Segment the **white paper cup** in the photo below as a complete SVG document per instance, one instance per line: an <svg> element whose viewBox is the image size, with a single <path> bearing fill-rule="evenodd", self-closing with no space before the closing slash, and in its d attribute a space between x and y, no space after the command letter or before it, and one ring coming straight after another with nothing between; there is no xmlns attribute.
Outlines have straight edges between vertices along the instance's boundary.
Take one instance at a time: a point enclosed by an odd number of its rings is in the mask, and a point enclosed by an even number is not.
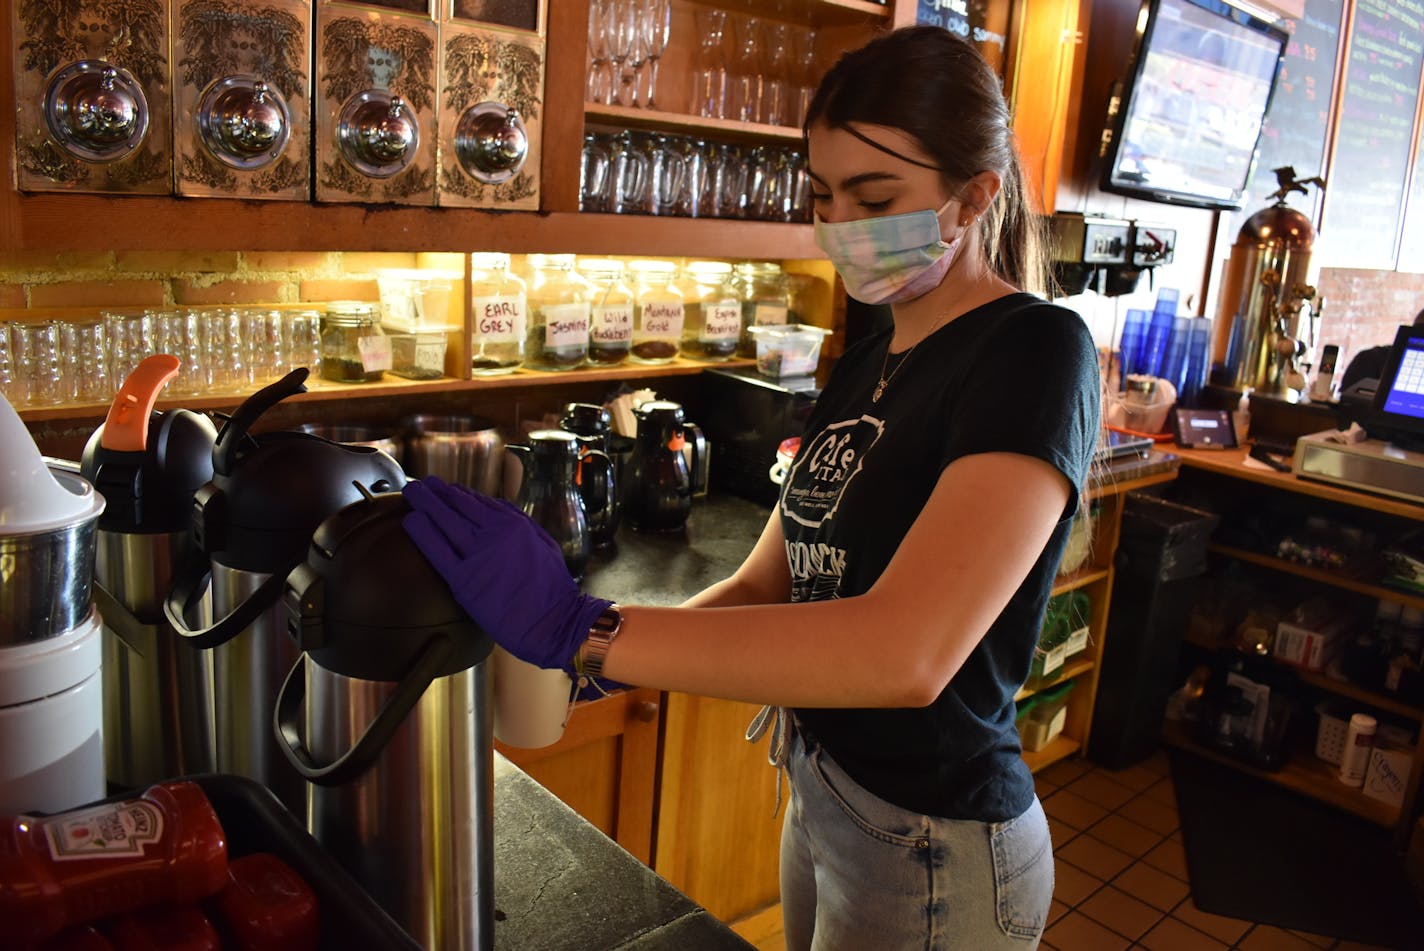
<svg viewBox="0 0 1424 951"><path fill-rule="evenodd" d="M493 731L495 738L512 747L537 748L548 746L558 741L562 736L568 717L572 687L571 679L561 670L540 668L522 661L496 645L490 657L494 707L493 718Z"/></svg>

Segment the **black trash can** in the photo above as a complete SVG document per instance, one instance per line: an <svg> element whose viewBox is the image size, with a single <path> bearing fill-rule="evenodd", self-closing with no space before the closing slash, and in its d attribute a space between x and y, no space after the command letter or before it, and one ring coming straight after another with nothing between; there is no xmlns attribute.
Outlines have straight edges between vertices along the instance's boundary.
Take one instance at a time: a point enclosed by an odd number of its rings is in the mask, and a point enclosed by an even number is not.
<svg viewBox="0 0 1424 951"><path fill-rule="evenodd" d="M1142 761L1156 750L1168 696L1174 687L1179 649L1206 565L1207 543L1219 520L1217 515L1140 492L1126 494L1115 562L1116 570L1087 753L1092 761L1112 769L1123 769Z"/></svg>

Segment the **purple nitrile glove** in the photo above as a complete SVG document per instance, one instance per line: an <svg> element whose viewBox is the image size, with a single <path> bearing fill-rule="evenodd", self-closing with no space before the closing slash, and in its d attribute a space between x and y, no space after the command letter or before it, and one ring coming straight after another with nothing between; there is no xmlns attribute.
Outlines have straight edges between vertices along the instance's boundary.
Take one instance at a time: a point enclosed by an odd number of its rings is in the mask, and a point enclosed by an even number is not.
<svg viewBox="0 0 1424 951"><path fill-rule="evenodd" d="M427 559L446 581L456 600L495 642L519 659L543 668L563 669L576 679L572 660L599 616L612 602L582 594L568 572L558 543L519 508L462 486L451 486L432 476L406 483L402 495L413 510L403 518L404 529Z"/></svg>

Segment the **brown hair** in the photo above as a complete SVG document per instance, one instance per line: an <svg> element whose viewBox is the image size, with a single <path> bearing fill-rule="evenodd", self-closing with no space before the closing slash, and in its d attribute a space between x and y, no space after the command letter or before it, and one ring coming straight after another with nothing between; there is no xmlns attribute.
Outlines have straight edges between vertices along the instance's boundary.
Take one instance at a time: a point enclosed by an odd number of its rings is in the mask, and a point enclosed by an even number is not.
<svg viewBox="0 0 1424 951"><path fill-rule="evenodd" d="M988 264L1003 279L1029 292L1045 293L1049 286L1042 221L1031 209L1011 127L1010 115L998 76L973 46L943 28L917 25L889 32L842 56L822 80L808 108L805 129L819 122L834 128L847 128L852 122L892 127L910 134L934 160L949 186L960 187L981 170L999 174L1003 185L994 202L978 221Z"/></svg>

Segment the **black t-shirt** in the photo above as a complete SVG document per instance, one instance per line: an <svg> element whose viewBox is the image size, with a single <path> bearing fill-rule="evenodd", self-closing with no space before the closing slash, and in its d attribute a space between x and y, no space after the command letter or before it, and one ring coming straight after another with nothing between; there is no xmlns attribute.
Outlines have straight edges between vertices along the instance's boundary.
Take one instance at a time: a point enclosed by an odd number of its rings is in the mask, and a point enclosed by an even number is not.
<svg viewBox="0 0 1424 951"><path fill-rule="evenodd" d="M871 402L892 332L886 330L853 347L841 358L814 408L778 502L792 576L793 602L857 596L872 587L924 506L945 467L960 457L987 452L1012 452L1043 459L1064 473L1075 489L1061 519L1029 575L939 698L923 709L796 709L799 722L859 784L883 799L915 812L951 818L998 822L1022 814L1035 794L1014 724L1014 695L1026 678L1080 488L1087 474L1099 429L1099 376L1095 347L1086 326L1076 314L1027 294L1012 294L955 318L918 345L894 375L879 402Z"/></svg>

